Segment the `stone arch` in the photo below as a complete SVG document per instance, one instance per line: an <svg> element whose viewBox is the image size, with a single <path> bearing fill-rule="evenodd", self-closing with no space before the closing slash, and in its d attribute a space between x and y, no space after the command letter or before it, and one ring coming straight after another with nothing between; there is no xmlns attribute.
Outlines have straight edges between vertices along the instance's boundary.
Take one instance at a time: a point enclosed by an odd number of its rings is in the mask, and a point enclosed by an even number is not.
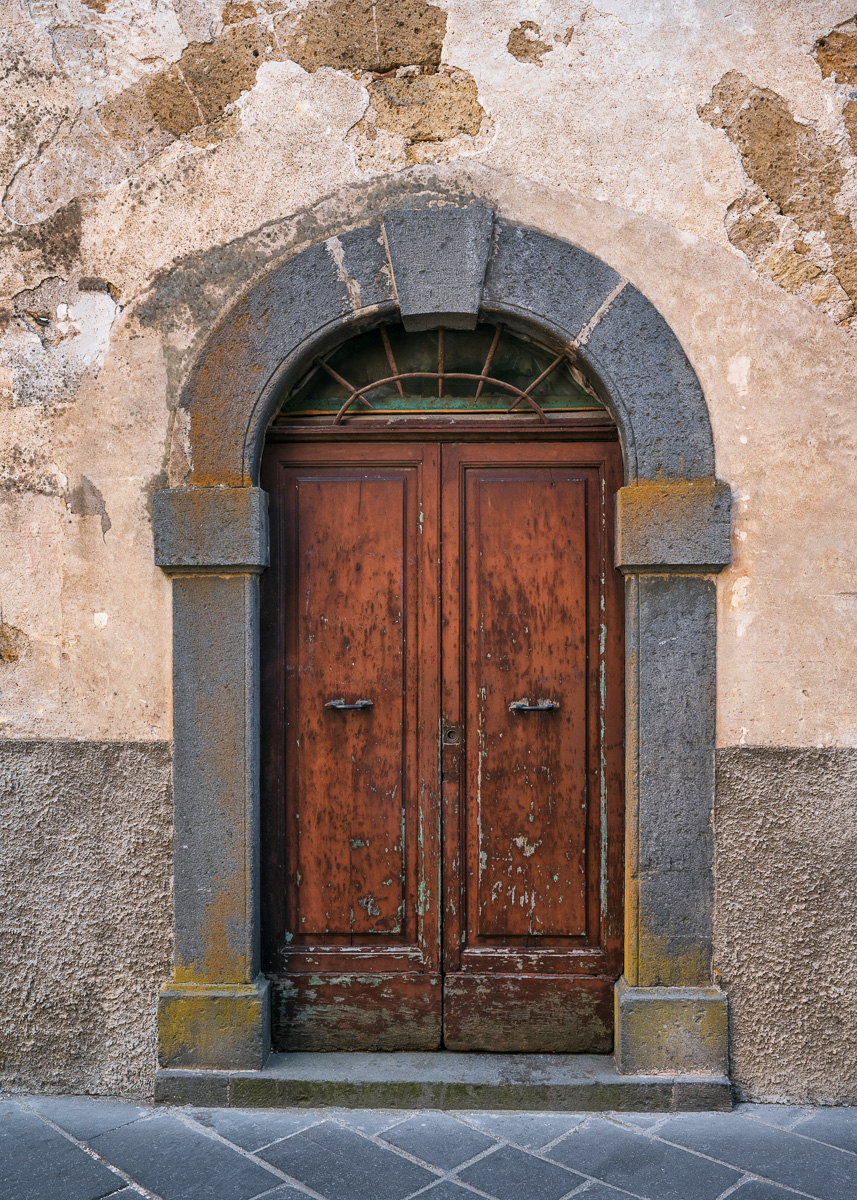
<svg viewBox="0 0 857 1200"><path fill-rule="evenodd" d="M730 490L716 480L713 438L705 398L693 368L669 325L641 292L604 262L571 243L497 219L489 209L475 205L390 209L382 219L310 246L269 273L240 299L206 342L181 397L190 419L191 470L186 486L157 493L154 504L156 562L174 577L174 783L176 803L176 975L160 998L162 1088L179 1068L260 1068L267 1052L267 986L258 969L258 576L267 564L266 496L256 484L265 432L282 393L313 355L371 323L399 313L406 328L474 327L480 312L498 314L574 350L598 384L620 430L627 479L617 499L617 565L627 576L626 967L617 989L616 1054L621 1071L723 1076L727 1063L726 999L711 981L712 827L715 702L715 573L729 562Z"/></svg>

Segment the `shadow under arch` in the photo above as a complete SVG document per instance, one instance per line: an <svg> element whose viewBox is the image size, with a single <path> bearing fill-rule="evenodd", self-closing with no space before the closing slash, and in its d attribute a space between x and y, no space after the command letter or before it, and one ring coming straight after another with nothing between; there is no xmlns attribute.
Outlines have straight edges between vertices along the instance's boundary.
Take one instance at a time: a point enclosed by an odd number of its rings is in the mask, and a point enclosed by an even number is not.
<svg viewBox="0 0 857 1200"><path fill-rule="evenodd" d="M724 1076L728 1062L727 1000L711 980L712 838L715 714L715 573L729 562L730 493L716 478L712 432L703 390L677 338L648 298L606 263L568 242L496 218L489 208L453 206L391 209L378 220L313 245L281 264L247 291L208 338L180 399L190 418L191 471L186 485L155 494L155 562L173 576L174 786L176 808L175 977L161 992L159 1025L162 1069L260 1069L268 1049L268 990L259 968L258 826L258 575L268 565L266 496L256 484L266 431L282 396L314 356L369 325L400 316L406 329L474 327L481 311L573 351L597 386L620 431L627 482L617 496L617 566L626 576L626 962L617 991L616 1054L621 1071Z"/></svg>

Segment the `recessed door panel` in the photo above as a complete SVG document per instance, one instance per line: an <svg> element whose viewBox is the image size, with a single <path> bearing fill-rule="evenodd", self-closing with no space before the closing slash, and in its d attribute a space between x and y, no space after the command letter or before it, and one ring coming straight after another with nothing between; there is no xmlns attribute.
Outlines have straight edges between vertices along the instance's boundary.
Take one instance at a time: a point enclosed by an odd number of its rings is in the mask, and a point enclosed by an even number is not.
<svg viewBox="0 0 857 1200"><path fill-rule="evenodd" d="M295 534L293 573L296 624L287 691L286 737L294 742L288 815L292 825L287 862L294 881L293 919L286 935L293 940L341 935L353 940L367 934L402 934L406 868L402 820L407 750L405 681L408 560L415 566L414 535L408 528L408 475L400 471L327 472L327 477L308 478L295 468L289 481Z"/></svg>
<svg viewBox="0 0 857 1200"><path fill-rule="evenodd" d="M587 703L586 480L579 473L559 468L494 468L466 471L466 622L463 649L467 719L466 774L475 784L467 808L468 923L473 939L504 937L524 942L547 936L583 936L586 932Z"/></svg>

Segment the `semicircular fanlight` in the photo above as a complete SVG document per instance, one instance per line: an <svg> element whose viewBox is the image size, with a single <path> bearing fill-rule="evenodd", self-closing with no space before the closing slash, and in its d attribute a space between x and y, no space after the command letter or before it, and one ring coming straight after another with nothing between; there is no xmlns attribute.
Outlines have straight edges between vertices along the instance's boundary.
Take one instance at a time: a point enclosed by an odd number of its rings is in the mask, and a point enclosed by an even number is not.
<svg viewBox="0 0 857 1200"><path fill-rule="evenodd" d="M547 422L550 416L595 413L604 410L591 385L569 355L550 350L499 325L482 324L472 331L441 329L408 334L401 324L383 325L357 336L316 361L283 403L274 424L281 427L298 418L329 418L334 424L368 418L403 416L412 414L456 417L510 413L531 415L536 421Z"/></svg>

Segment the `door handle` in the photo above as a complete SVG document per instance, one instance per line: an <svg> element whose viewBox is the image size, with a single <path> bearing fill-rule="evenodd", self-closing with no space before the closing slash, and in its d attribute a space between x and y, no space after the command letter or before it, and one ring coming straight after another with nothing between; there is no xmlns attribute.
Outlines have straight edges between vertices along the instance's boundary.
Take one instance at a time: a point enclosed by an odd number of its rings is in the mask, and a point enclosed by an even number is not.
<svg viewBox="0 0 857 1200"><path fill-rule="evenodd" d="M530 712L553 711L558 710L560 706L558 702L553 700L542 700L534 704L532 704L525 700L511 702L508 709L512 712Z"/></svg>
<svg viewBox="0 0 857 1200"><path fill-rule="evenodd" d="M365 709L373 707L373 701L366 699L361 699L353 703L348 703L343 699L337 699L326 702L324 706L326 708L338 710L356 710Z"/></svg>

